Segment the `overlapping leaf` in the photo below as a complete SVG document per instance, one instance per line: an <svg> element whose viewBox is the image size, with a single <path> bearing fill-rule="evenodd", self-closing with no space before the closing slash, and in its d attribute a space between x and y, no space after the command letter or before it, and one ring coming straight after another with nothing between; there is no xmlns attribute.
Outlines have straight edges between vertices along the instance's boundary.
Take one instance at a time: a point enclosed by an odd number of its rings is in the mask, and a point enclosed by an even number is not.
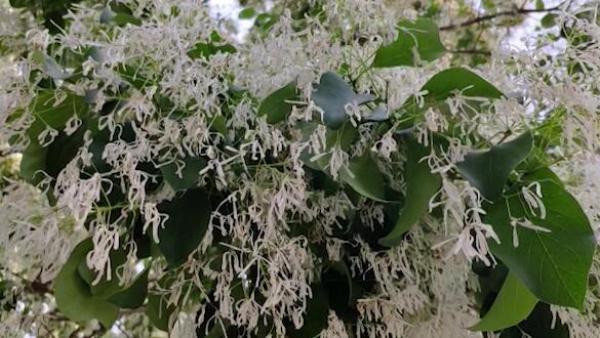
<svg viewBox="0 0 600 338"><path fill-rule="evenodd" d="M545 206L546 213L545 218L539 218L540 213L534 214L520 194L512 196L505 200L500 200L486 208L487 214L485 222L492 225L501 242L489 242L492 252L506 264L512 273L516 276L540 299L548 303L578 308L582 307L587 287L588 275L596 245L593 233L588 219L576 200L560 185L556 184L552 178L545 180L538 174L536 178L541 187L542 200ZM511 216L514 220L527 221L546 230L544 231L535 230L524 227L518 227L515 232L511 220ZM513 246L513 235L518 236L518 247Z"/></svg>
<svg viewBox="0 0 600 338"><path fill-rule="evenodd" d="M458 170L472 185L478 189L485 198L492 201L498 198L501 194L506 183L510 173L525 159L532 149L533 140L530 132L526 132L510 142L507 142L494 146L489 150L484 152L470 153L466 155L464 161L457 163Z"/></svg>
<svg viewBox="0 0 600 338"><path fill-rule="evenodd" d="M380 239L379 244L390 247L397 245L401 242L403 234L405 233L427 212L430 200L439 189L441 185L441 177L437 174L432 174L427 162L422 160L425 156L429 155L427 148L419 144L415 141L409 141L407 152L408 154L405 169L405 179L407 184L405 205L401 211L399 216L393 229L388 235Z"/></svg>
<svg viewBox="0 0 600 338"><path fill-rule="evenodd" d="M423 61L432 61L440 57L445 53L445 49L440 40L438 27L431 19L425 18L419 18L414 21L403 20L398 24L399 32L397 40L390 44L379 48L376 53L372 67L416 66Z"/></svg>

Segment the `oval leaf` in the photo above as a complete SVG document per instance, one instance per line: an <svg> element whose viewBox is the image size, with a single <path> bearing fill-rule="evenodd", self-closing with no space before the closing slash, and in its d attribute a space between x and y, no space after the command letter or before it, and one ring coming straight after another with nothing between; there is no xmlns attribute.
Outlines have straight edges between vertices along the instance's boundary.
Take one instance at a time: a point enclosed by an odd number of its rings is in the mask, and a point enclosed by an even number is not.
<svg viewBox="0 0 600 338"><path fill-rule="evenodd" d="M350 85L345 82L342 78L331 72L327 72L322 75L319 85L312 95L312 99L323 111L323 120L324 124L333 129L341 127L348 118L345 107L349 104L358 105L374 100L374 96L370 95L360 95L355 93Z"/></svg>
<svg viewBox="0 0 600 338"><path fill-rule="evenodd" d="M510 174L516 167L520 163L525 159L532 149L533 141L532 136L530 132L526 132L514 140L494 146L488 151L484 152L472 153L467 154L463 162L457 163L457 167L460 174L479 190L486 199L492 201L498 198L501 194Z"/></svg>
<svg viewBox="0 0 600 338"><path fill-rule="evenodd" d="M418 18L415 22L406 20L400 22L398 26L399 30L399 34L396 41L386 46L381 47L377 50L372 67L416 66L422 61L432 61L440 57L445 53L445 49L440 40L438 27L431 19L423 18Z"/></svg>
<svg viewBox="0 0 600 338"><path fill-rule="evenodd" d="M287 102L288 101L298 100L298 96L297 89L294 81L284 87L277 90L265 98L260 105L258 112L258 116L267 116L267 123L274 124L285 120L292 110L293 105Z"/></svg>
<svg viewBox="0 0 600 338"><path fill-rule="evenodd" d="M547 303L578 308L582 308L587 286L588 275L596 245L593 232L585 214L576 200L561 186L550 180L538 180L541 187L542 198L546 211L546 217L542 219L532 214L525 204L522 195L517 195L498 202L486 208L485 222L491 225L500 239L500 243L490 242L490 250L502 260L517 277L541 300ZM526 219L535 225L546 229L548 231L538 231L522 227L517 227L518 247L513 246L513 229L509 215L518 219Z"/></svg>
<svg viewBox="0 0 600 338"><path fill-rule="evenodd" d="M497 99L504 95L498 89L486 80L469 70L459 67L447 69L436 74L422 87L421 91L427 91L426 97L433 98L438 101L442 101L448 98L455 92L460 91L463 96L478 97Z"/></svg>
<svg viewBox="0 0 600 338"><path fill-rule="evenodd" d="M85 260L85 256L93 247L92 241L88 239L78 244L72 252L71 255L57 276L54 281L54 295L58 309L71 320L76 321L85 322L94 319L100 321L105 328L110 328L118 316L119 308L103 299L97 297L92 294L88 285L78 273L78 267L81 262Z"/></svg>
<svg viewBox="0 0 600 338"><path fill-rule="evenodd" d="M340 175L341 180L347 184L360 194L371 199L382 202L389 202L385 196L385 183L383 175L379 171L377 165L371 156L369 150L361 156L351 161L348 167L341 170Z"/></svg>
<svg viewBox="0 0 600 338"><path fill-rule="evenodd" d="M182 191L193 187L197 184L199 177L199 172L206 167L206 161L200 158L186 157L183 161L184 167L182 168L180 173L178 173L177 163L172 162L159 168L166 182L176 191Z"/></svg>
<svg viewBox="0 0 600 338"><path fill-rule="evenodd" d="M479 331L496 331L516 325L523 320L526 319L533 310L538 300L514 274L509 273L506 278L500 291L496 297L492 306L482 319L474 326L469 329Z"/></svg>
<svg viewBox="0 0 600 338"><path fill-rule="evenodd" d="M169 214L163 229L159 231L159 241L158 246L168 262L172 266L177 266L185 262L189 254L195 250L202 239L207 229L211 211L210 204L207 193L201 189L197 189L188 191L180 197L176 197L171 201L167 201L158 205L159 212Z"/></svg>
<svg viewBox="0 0 600 338"><path fill-rule="evenodd" d="M147 293L148 275L148 270L141 273L129 287L124 290L117 293L111 296L108 300L112 303L122 308L134 309L142 306L146 298Z"/></svg>
<svg viewBox="0 0 600 338"><path fill-rule="evenodd" d="M427 212L430 199L434 196L441 186L441 176L432 173L426 161L422 161L423 157L428 156L428 149L415 141L410 141L408 145L407 158L405 169L405 180L407 184L406 193L406 201L393 229L388 235L380 239L379 243L384 246L391 247L398 245L401 241L404 234Z"/></svg>

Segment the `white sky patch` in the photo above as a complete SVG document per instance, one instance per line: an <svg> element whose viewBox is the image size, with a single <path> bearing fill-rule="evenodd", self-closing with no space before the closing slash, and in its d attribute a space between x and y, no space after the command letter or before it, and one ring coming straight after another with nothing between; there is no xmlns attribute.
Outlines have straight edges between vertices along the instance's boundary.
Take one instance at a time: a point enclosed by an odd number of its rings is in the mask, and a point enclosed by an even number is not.
<svg viewBox="0 0 600 338"><path fill-rule="evenodd" d="M208 4L211 16L218 20L229 20L234 23L237 33L233 36L237 42L243 42L246 36L254 24L254 19L249 19L239 20L239 14L243 7L241 7L238 0L209 0Z"/></svg>

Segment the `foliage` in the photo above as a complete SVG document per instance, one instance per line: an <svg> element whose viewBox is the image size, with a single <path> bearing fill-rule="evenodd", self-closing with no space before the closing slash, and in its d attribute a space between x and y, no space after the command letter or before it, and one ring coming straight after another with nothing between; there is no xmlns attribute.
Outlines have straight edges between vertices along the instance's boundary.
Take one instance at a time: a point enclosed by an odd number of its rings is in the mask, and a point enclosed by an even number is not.
<svg viewBox="0 0 600 338"><path fill-rule="evenodd" d="M597 321L600 266L595 252L596 244L599 166L598 27L593 9L566 4L553 8L539 0L508 8L505 1L483 1L483 15L464 2L418 1L390 6L384 1L281 1L271 7L259 2L247 2L231 22L216 20L202 1L12 1L1 8L27 25L3 30L0 130L0 305L0 335L68 336L125 334L146 337L163 330L176 337L446 337L600 336ZM537 17L536 50L520 54L503 51L506 30L530 15ZM245 37L231 28L242 21L254 24Z"/></svg>

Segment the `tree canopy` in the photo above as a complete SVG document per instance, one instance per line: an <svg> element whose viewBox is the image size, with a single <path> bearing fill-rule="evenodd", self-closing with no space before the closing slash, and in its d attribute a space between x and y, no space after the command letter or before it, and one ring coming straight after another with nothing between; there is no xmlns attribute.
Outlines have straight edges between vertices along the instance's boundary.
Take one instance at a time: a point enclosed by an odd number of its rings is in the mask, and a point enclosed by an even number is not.
<svg viewBox="0 0 600 338"><path fill-rule="evenodd" d="M600 337L600 259L596 253L600 194L600 27L597 1L508 0L416 0L412 1L360 0L240 1L227 11L217 8L225 2L193 0L13 0L0 2L0 221L0 337L280 337L284 338L426 337Z"/></svg>

